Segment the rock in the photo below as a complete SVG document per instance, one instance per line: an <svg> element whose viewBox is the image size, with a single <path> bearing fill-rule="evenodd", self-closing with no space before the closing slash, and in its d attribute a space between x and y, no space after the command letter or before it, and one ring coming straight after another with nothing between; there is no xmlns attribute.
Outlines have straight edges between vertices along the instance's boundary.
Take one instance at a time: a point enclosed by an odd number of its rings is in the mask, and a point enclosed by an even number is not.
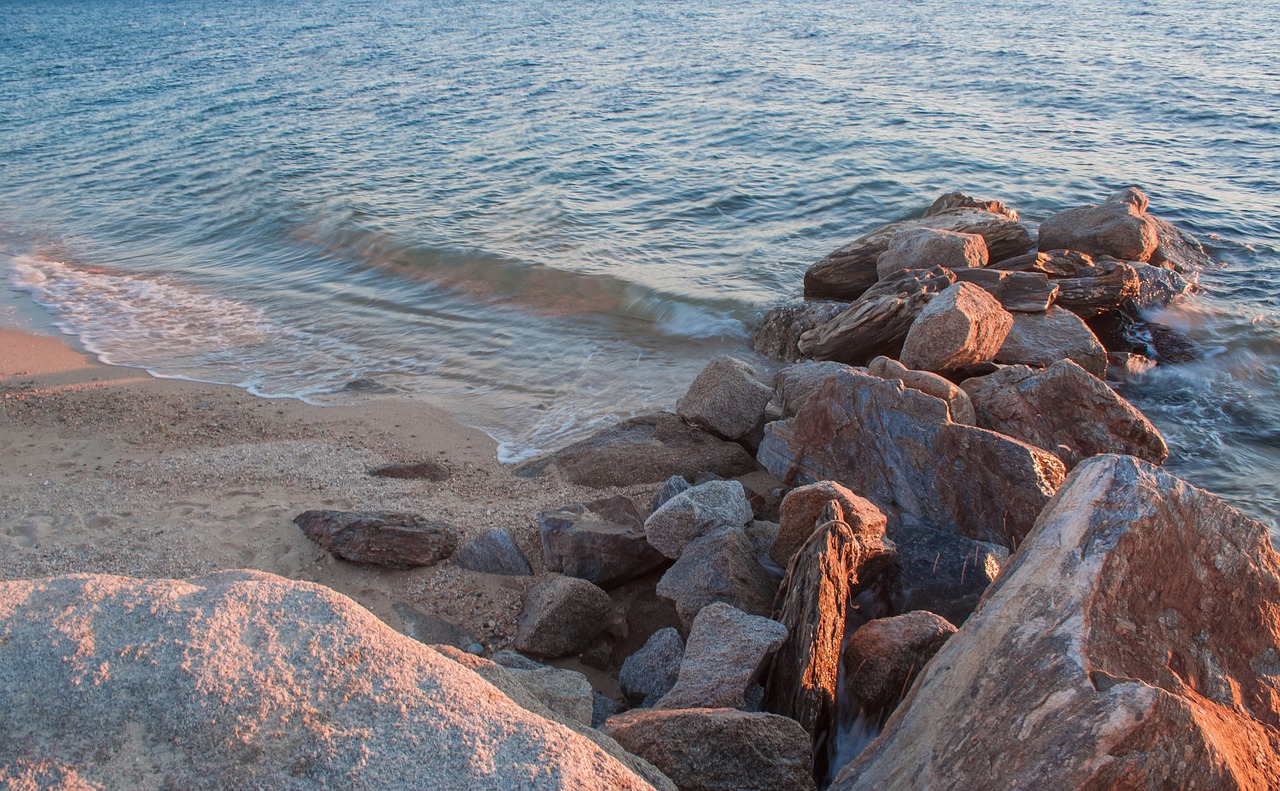
<svg viewBox="0 0 1280 791"><path fill-rule="evenodd" d="M959 386L937 374L926 371L916 371L908 368L897 361L883 357L877 357L868 364L868 373L886 380L896 379L902 382L906 387L917 390L945 401L948 405L950 416L953 421L967 425L975 425L976 417L968 396Z"/></svg>
<svg viewBox="0 0 1280 791"><path fill-rule="evenodd" d="M1011 366L991 375L967 380L962 385L969 394L977 412L979 425L1052 452L1070 469L1084 459L1102 453L1129 453L1159 465L1168 457L1168 449L1160 433L1139 411L1102 381L1069 360L1061 360L1041 372L1022 366Z"/></svg>
<svg viewBox="0 0 1280 791"><path fill-rule="evenodd" d="M494 652L491 657L492 661L506 668L514 670L534 670L550 667L518 652L507 649L501 649Z"/></svg>
<svg viewBox="0 0 1280 791"><path fill-rule="evenodd" d="M928 217L945 212L950 209L965 208L979 209L1006 217L1015 221L1019 220L1019 215L1016 210L1008 208L1000 201L976 199L959 191L945 194L936 199L926 211L923 216Z"/></svg>
<svg viewBox="0 0 1280 791"><path fill-rule="evenodd" d="M571 577L549 576L529 589L525 594L516 624L517 628L514 645L517 650L542 657L562 657L580 653L588 647L593 639L605 627L604 618L611 608L610 599L604 591L587 581Z"/></svg>
<svg viewBox="0 0 1280 791"><path fill-rule="evenodd" d="M688 543L701 535L725 527L743 527L752 521L753 514L741 482L715 480L693 487L675 496L652 514L644 522L644 532L650 545L669 558L678 558Z"/></svg>
<svg viewBox="0 0 1280 791"><path fill-rule="evenodd" d="M694 619L674 687L653 705L660 709L697 708L723 708L746 709L746 690L758 681L766 663L787 636L787 630L782 624L764 617L749 615L724 602L715 602L702 608Z"/></svg>
<svg viewBox="0 0 1280 791"><path fill-rule="evenodd" d="M758 353L769 358L787 361L797 361L804 357L797 345L802 335L830 321L849 307L848 301L800 301L771 308L764 315L752 338L752 349Z"/></svg>
<svg viewBox="0 0 1280 791"><path fill-rule="evenodd" d="M407 636L427 645L445 644L464 649L476 640L475 635L469 630L461 626L424 613L409 605L397 602L392 605L392 610L404 623Z"/></svg>
<svg viewBox="0 0 1280 791"><path fill-rule="evenodd" d="M306 536L337 556L350 561L376 564L400 569L434 564L449 557L457 546L457 530L443 522L430 522L415 514L379 512L350 512L311 510L298 515L294 520Z"/></svg>
<svg viewBox="0 0 1280 791"><path fill-rule="evenodd" d="M907 270L890 275L870 289L833 319L800 336L799 349L804 356L859 365L878 355L897 356L912 323L926 305L939 293L951 285L956 278L949 270L936 267L929 270Z"/></svg>
<svg viewBox="0 0 1280 791"><path fill-rule="evenodd" d="M600 728L606 720L624 710L623 706L617 701L598 692L593 692L593 707L591 721L591 727Z"/></svg>
<svg viewBox="0 0 1280 791"><path fill-rule="evenodd" d="M995 580L1009 557L1009 551L1005 547L919 526L898 526L891 535L896 548L900 589L894 598L894 612L925 610L941 616L959 627L970 615L987 587Z"/></svg>
<svg viewBox="0 0 1280 791"><path fill-rule="evenodd" d="M543 667L531 669L508 668L514 677L540 702L550 710L583 726L592 726L594 704L592 687L586 676L581 672L553 667Z"/></svg>
<svg viewBox="0 0 1280 791"><path fill-rule="evenodd" d="M711 360L698 375L686 393L677 404L677 414L686 421L706 429L725 439L737 441L743 439L762 423L766 406L772 398L772 390L758 379L754 370L746 361L726 356L720 356Z"/></svg>
<svg viewBox="0 0 1280 791"><path fill-rule="evenodd" d="M850 366L832 361L817 362L808 361L780 369L775 376L775 401L779 404L782 419L794 416L804 402L818 387L826 377L837 371L847 370Z"/></svg>
<svg viewBox="0 0 1280 791"><path fill-rule="evenodd" d="M740 444L719 439L709 433L685 423L675 414L659 413L629 419L543 458L520 465L514 472L519 477L536 477L555 467L566 481L593 488L623 487L644 483L658 483L676 474L691 479L707 470L727 478L749 472L756 467L750 455Z"/></svg>
<svg viewBox="0 0 1280 791"><path fill-rule="evenodd" d="M988 253L984 239L980 235L918 227L899 231L890 238L886 251L877 257L876 268L878 277L882 279L899 271L911 269L927 269L938 266L950 269L987 266Z"/></svg>
<svg viewBox="0 0 1280 791"><path fill-rule="evenodd" d="M380 466L368 472L369 476L399 479L414 479L441 482L448 480L450 473L447 467L435 460L428 459L419 462L409 463L393 463Z"/></svg>
<svg viewBox="0 0 1280 791"><path fill-rule="evenodd" d="M879 738L839 775L832 788L845 791L902 787L937 788L1275 788L1280 782L1280 628L1274 603L1280 600L1280 562L1265 527L1239 514L1216 498L1132 457L1102 456L1077 466L978 610L932 659Z"/></svg>
<svg viewBox="0 0 1280 791"><path fill-rule="evenodd" d="M771 564L778 565L769 557L769 552L777 537L780 527L779 523L759 520L753 520L744 530L752 544L756 554L762 565L767 561Z"/></svg>
<svg viewBox="0 0 1280 791"><path fill-rule="evenodd" d="M529 576L533 574L532 567L504 528L493 527L484 530L464 545L453 556L454 562L460 567L483 573L511 576Z"/></svg>
<svg viewBox="0 0 1280 791"><path fill-rule="evenodd" d="M1042 274L1050 278L1068 278L1078 276L1080 269L1094 267L1093 257L1073 250L1058 249L1045 251L1035 251L990 264L989 269L996 270Z"/></svg>
<svg viewBox="0 0 1280 791"><path fill-rule="evenodd" d="M1194 272L1208 265L1211 261L1200 242L1190 234L1177 228L1160 218L1148 215L1155 226L1157 237L1157 246L1148 262L1152 265L1173 270L1182 273Z"/></svg>
<svg viewBox="0 0 1280 791"><path fill-rule="evenodd" d="M1107 380L1123 383L1135 380L1150 372L1156 367L1156 363L1144 355L1126 352L1114 352L1108 354L1108 365L1106 375Z"/></svg>
<svg viewBox="0 0 1280 791"><path fill-rule="evenodd" d="M1064 477L1063 464L1049 453L990 431L950 422L944 401L852 369L831 375L794 418L769 424L759 454L762 466L787 483L799 484L832 479L861 494L883 511L891 524L918 524L1008 546L1020 540Z"/></svg>
<svg viewBox="0 0 1280 791"><path fill-rule="evenodd" d="M841 658L844 670L846 704L852 710L860 709L869 721L881 726L906 694L912 682L942 646L958 630L949 621L931 612L915 611L894 617L873 620L853 632L845 646Z"/></svg>
<svg viewBox="0 0 1280 791"><path fill-rule="evenodd" d="M644 521L633 501L625 495L586 503L576 503L557 511L540 513L537 520L543 548L543 557L547 569L586 580L603 588L611 588L643 575L663 565L667 559L647 542L644 530Z"/></svg>
<svg viewBox="0 0 1280 791"><path fill-rule="evenodd" d="M691 628L695 617L702 608L718 601L730 604L749 614L770 615L777 584L759 562L751 541L742 529L730 528L703 535L688 544L680 558L663 576L657 586L657 594L673 602L686 632Z"/></svg>
<svg viewBox="0 0 1280 791"><path fill-rule="evenodd" d="M688 490L693 486L683 477L678 475L674 475L669 478L659 489L655 494L651 505L650 512L656 511L664 504L676 495Z"/></svg>
<svg viewBox="0 0 1280 791"><path fill-rule="evenodd" d="M594 743L517 705L479 676L435 650L396 633L353 601L324 587L254 571L228 571L181 581L83 575L0 583L0 767L13 767L34 756L96 788L467 789L650 789L640 776Z"/></svg>
<svg viewBox="0 0 1280 791"><path fill-rule="evenodd" d="M1131 307L1139 311L1151 311L1166 307L1184 295L1191 293L1193 286L1192 282L1176 271L1146 264L1128 262L1134 268L1138 281L1137 293L1131 297Z"/></svg>
<svg viewBox="0 0 1280 791"><path fill-rule="evenodd" d="M1071 278L1063 278L1056 281L1059 291L1055 304L1070 310L1083 318L1090 318L1125 307L1140 293L1140 282L1136 271L1132 265L1116 261L1105 261L1090 269L1081 269L1078 276Z"/></svg>
<svg viewBox="0 0 1280 791"><path fill-rule="evenodd" d="M965 282L978 286L996 298L1006 311L1036 313L1045 311L1057 298L1059 287L1043 274L1031 272L1015 272L992 269L955 270L956 282Z"/></svg>
<svg viewBox="0 0 1280 791"><path fill-rule="evenodd" d="M833 252L811 266L804 275L804 296L811 299L855 300L877 282L876 261L888 248L890 241L897 232L911 228L927 228L979 235L985 240L990 260L995 261L1025 252L1033 246L1026 228L1010 216L977 208L959 206L940 210L917 220L906 220L882 226Z"/></svg>
<svg viewBox="0 0 1280 791"><path fill-rule="evenodd" d="M815 786L810 773L809 735L794 721L777 715L728 709L690 709L670 710L636 709L611 718L604 723L603 730L626 749L652 763L673 780L682 791L814 791Z"/></svg>
<svg viewBox="0 0 1280 791"><path fill-rule="evenodd" d="M938 294L920 313L909 329L899 358L905 367L940 373L991 360L996 354L1012 326L1013 318L993 297L980 288L967 283L957 283Z"/></svg>
<svg viewBox="0 0 1280 791"><path fill-rule="evenodd" d="M996 362L1011 365L1025 365L1035 367L1047 367L1061 359L1071 359L1086 371L1100 378L1105 377L1107 352L1097 337L1081 319L1072 312L1056 306L1051 306L1043 314L1022 313L1014 314L1013 325L995 357Z"/></svg>
<svg viewBox="0 0 1280 791"><path fill-rule="evenodd" d="M1039 227L1039 246L1040 250L1066 249L1079 251L1095 257L1105 255L1119 259L1147 262L1155 250L1158 242L1157 227L1147 215L1141 201L1131 200L1132 193L1121 193L1100 204L1092 204L1063 211L1048 217Z"/></svg>
<svg viewBox="0 0 1280 791"><path fill-rule="evenodd" d="M795 488L784 497L780 511L781 520L777 535L769 551L770 558L779 566L786 570L797 551L823 523L818 520L831 500L837 501L841 509L841 519L857 534L883 535L886 523L885 517L875 505L834 481L825 480Z"/></svg>
<svg viewBox="0 0 1280 791"><path fill-rule="evenodd" d="M684 644L675 628L667 627L654 633L640 650L628 657L624 662L618 677L620 689L627 699L635 705L650 707L675 686L684 654Z"/></svg>

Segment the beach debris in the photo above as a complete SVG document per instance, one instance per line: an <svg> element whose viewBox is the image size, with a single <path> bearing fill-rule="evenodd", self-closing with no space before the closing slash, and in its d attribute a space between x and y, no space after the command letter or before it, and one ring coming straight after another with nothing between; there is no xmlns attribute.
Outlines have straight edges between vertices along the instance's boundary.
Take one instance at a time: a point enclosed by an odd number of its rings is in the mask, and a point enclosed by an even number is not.
<svg viewBox="0 0 1280 791"><path fill-rule="evenodd" d="M533 574L533 570L529 562L516 544L507 530L500 527L491 527L483 530L460 548L453 556L454 563L463 568L482 573L512 576L529 576Z"/></svg>
<svg viewBox="0 0 1280 791"><path fill-rule="evenodd" d="M308 510L293 519L306 536L337 556L349 561L376 564L398 569L433 565L449 557L457 548L458 536L457 528L442 522L430 521L416 514L396 512L353 512L322 510Z"/></svg>

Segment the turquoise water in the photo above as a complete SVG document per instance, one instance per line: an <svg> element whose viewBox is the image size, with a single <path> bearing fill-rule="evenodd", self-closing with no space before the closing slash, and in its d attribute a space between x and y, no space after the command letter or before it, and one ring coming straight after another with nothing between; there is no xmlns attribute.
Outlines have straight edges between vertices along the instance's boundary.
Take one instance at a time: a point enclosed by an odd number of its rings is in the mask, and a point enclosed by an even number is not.
<svg viewBox="0 0 1280 791"><path fill-rule="evenodd" d="M107 360L171 375L235 384L265 395L341 401L345 383L364 377L440 404L497 438L508 461L554 447L613 417L671 406L710 355L745 352L750 325L772 302L797 295L804 266L872 226L920 212L939 193L956 189L1009 202L1031 221L1135 183L1149 192L1154 211L1203 238L1219 263L1201 277L1209 293L1166 318L1207 346L1206 361L1164 369L1126 391L1165 431L1174 449L1169 468L1276 526L1280 454L1280 38L1272 5L1262 2L955 3L565 2L157 2L0 1L0 260L6 284Z"/></svg>

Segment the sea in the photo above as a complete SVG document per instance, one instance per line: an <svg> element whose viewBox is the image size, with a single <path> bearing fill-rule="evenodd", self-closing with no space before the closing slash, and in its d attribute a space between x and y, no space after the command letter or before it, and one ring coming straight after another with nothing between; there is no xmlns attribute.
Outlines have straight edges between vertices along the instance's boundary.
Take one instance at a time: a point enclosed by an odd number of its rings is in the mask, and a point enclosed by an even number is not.
<svg viewBox="0 0 1280 791"><path fill-rule="evenodd" d="M363 384L434 403L491 435L508 463L557 448L623 416L671 408L709 357L727 353L751 358L749 334L765 309L798 296L807 265L879 224L918 215L940 194L955 190L1014 206L1032 227L1050 214L1136 184L1150 195L1152 211L1200 238L1215 262L1198 276L1202 292L1155 317L1191 336L1204 352L1198 361L1161 367L1121 389L1164 433L1172 450L1167 468L1280 530L1280 21L1272 0L901 0L897 1L628 0L0 0L0 323L65 333L106 362L143 368L155 375L237 385L258 396L332 404L361 398Z"/></svg>

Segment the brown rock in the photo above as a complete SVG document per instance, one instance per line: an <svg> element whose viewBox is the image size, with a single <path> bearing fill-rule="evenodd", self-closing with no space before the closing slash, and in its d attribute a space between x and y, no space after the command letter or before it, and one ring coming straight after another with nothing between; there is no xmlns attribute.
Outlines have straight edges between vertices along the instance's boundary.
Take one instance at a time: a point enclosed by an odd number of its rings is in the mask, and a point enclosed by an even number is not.
<svg viewBox="0 0 1280 791"><path fill-rule="evenodd" d="M797 551L823 523L818 520L831 500L839 503L842 520L858 534L883 536L886 523L884 515L869 501L859 496L837 482L826 480L795 488L787 494L781 505L779 530L768 554L779 567L786 569Z"/></svg>
<svg viewBox="0 0 1280 791"><path fill-rule="evenodd" d="M759 380L754 369L745 361L727 356L720 356L711 360L697 376L686 393L677 404L677 414L689 423L702 427L725 439L740 440L759 427L764 417L765 409L773 394L771 389Z"/></svg>
<svg viewBox="0 0 1280 791"><path fill-rule="evenodd" d="M1018 212L1005 206L1002 202L995 200L986 200L976 199L959 191L945 194L936 199L926 211L923 216L927 217L945 212L950 209L965 208L979 209L1004 216L1015 221L1019 220Z"/></svg>
<svg viewBox="0 0 1280 791"><path fill-rule="evenodd" d="M1067 210L1051 216L1042 223L1039 230L1039 246L1040 250L1069 249L1095 256L1108 255L1118 259L1147 262L1158 244L1157 227L1145 213L1145 196L1140 200L1133 196L1142 194L1135 189L1117 195L1100 204L1092 204Z"/></svg>
<svg viewBox="0 0 1280 791"><path fill-rule="evenodd" d="M1073 312L1051 305L1046 312L1037 314L1025 313L1014 314L1013 326L995 357L996 362L1011 365L1026 365L1034 367L1046 367L1061 359L1070 359L1095 376L1103 378L1106 372L1107 351L1089 327Z"/></svg>
<svg viewBox="0 0 1280 791"><path fill-rule="evenodd" d="M1035 251L989 264L990 269L997 270L1043 274L1050 278L1076 277L1080 269L1094 266L1093 258L1086 254L1071 250L1057 249L1059 250Z"/></svg>
<svg viewBox="0 0 1280 791"><path fill-rule="evenodd" d="M878 277L882 279L899 271L913 269L927 269L938 266L950 269L985 266L988 262L988 253L984 239L980 235L917 227L899 231L891 237L886 251L877 258L876 269Z"/></svg>
<svg viewBox="0 0 1280 791"><path fill-rule="evenodd" d="M922 310L908 331L899 359L909 368L943 373L981 362L990 361L996 354L1012 326L1013 318L996 299L982 289L967 283L957 283L943 291Z"/></svg>
<svg viewBox="0 0 1280 791"><path fill-rule="evenodd" d="M337 556L350 561L377 564L400 569L434 564L449 557L457 548L458 536L456 529L442 522L431 522L415 514L382 512L348 512L312 510L298 515L293 521L300 527L306 536Z"/></svg>
<svg viewBox="0 0 1280 791"><path fill-rule="evenodd" d="M643 517L632 499L622 496L602 500L573 504L557 511L540 513L537 519L546 569L586 580L603 588L611 588L654 570L666 562L666 558L649 544L645 535Z"/></svg>
<svg viewBox="0 0 1280 791"><path fill-rule="evenodd" d="M976 425L976 416L967 394L956 384L932 372L911 370L896 360L877 356L868 366L868 373L883 379L896 379L901 381L908 387L928 394L947 402L951 418L954 422L970 425Z"/></svg>
<svg viewBox="0 0 1280 791"><path fill-rule="evenodd" d="M950 789L1027 788L1058 789L1256 789L1280 787L1280 622L1274 602L1280 601L1280 562L1265 527L1239 514L1216 498L1132 457L1102 456L1080 464L1038 520L1037 525L965 627L934 656L879 738L837 777L832 789L854 791L904 787Z"/></svg>
<svg viewBox="0 0 1280 791"><path fill-rule="evenodd" d="M529 589L523 599L517 621L517 632L514 642L515 649L532 655L555 658L577 654L587 649L594 637L602 631L605 625L605 616L610 612L611 602L607 593L589 582L577 578L551 575Z"/></svg>
<svg viewBox="0 0 1280 791"><path fill-rule="evenodd" d="M931 658L956 631L956 627L945 619L931 612L913 611L899 616L872 620L853 632L846 644L841 657L844 673L846 698L841 702L852 712L860 710L872 723L882 726Z"/></svg>
<svg viewBox="0 0 1280 791"><path fill-rule="evenodd" d="M1118 261L1099 262L1093 269L1080 269L1078 277L1057 279L1059 290L1055 304L1072 311L1082 318L1090 318L1121 308L1139 295L1140 281L1134 267Z"/></svg>
<svg viewBox="0 0 1280 791"><path fill-rule="evenodd" d="M968 282L981 288L996 298L1006 310L1018 312L1044 312L1057 296L1059 287L1043 274L1031 272L1014 272L985 268L954 271L958 282Z"/></svg>
<svg viewBox="0 0 1280 791"><path fill-rule="evenodd" d="M771 308L765 313L752 338L752 348L758 353L770 358L793 362L805 358L798 345L801 336L833 319L849 307L849 303L842 301L802 301Z"/></svg>
<svg viewBox="0 0 1280 791"><path fill-rule="evenodd" d="M1194 272L1208 265L1212 261L1199 241L1190 234L1157 217L1149 216L1156 228L1157 246L1149 260L1149 264L1183 273Z"/></svg>
<svg viewBox="0 0 1280 791"><path fill-rule="evenodd" d="M702 608L695 618L684 650L675 684L653 707L661 709L694 708L724 708L747 709L747 690L759 680L768 660L788 636L786 628L775 620L747 614L724 602L715 602Z"/></svg>
<svg viewBox="0 0 1280 791"><path fill-rule="evenodd" d="M780 369L775 376L775 402L779 405L782 418L792 417L826 377L838 371L847 370L850 366L832 361L807 361Z"/></svg>

